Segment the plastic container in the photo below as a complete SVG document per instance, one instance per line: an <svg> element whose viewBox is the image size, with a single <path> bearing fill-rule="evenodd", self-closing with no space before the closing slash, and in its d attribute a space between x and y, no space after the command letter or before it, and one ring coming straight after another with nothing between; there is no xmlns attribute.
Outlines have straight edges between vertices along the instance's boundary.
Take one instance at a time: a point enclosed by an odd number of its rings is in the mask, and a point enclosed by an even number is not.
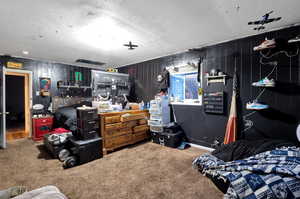
<svg viewBox="0 0 300 199"><path fill-rule="evenodd" d="M148 125L151 126L162 126L162 121L160 120L148 120Z"/></svg>
<svg viewBox="0 0 300 199"><path fill-rule="evenodd" d="M163 132L163 128L164 129L162 125L151 125L150 127L150 131L153 132Z"/></svg>
<svg viewBox="0 0 300 199"><path fill-rule="evenodd" d="M150 120L157 120L162 121L162 115L160 114L151 114L150 116Z"/></svg>
<svg viewBox="0 0 300 199"><path fill-rule="evenodd" d="M149 111L150 114L159 115L157 114L162 114L162 110L160 109L156 109L150 108Z"/></svg>

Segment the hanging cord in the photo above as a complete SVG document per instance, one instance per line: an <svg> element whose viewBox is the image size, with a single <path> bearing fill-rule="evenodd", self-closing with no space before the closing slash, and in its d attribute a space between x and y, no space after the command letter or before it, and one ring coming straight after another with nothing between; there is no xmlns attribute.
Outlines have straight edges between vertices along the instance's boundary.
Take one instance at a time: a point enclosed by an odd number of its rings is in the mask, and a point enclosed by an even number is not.
<svg viewBox="0 0 300 199"><path fill-rule="evenodd" d="M266 89L265 87L258 95L255 99L255 101L257 101L265 91Z"/></svg>
<svg viewBox="0 0 300 199"><path fill-rule="evenodd" d="M242 132L246 132L247 131L253 127L254 123L252 120L246 119L256 113L256 111L252 111L254 112L251 112L243 116L243 120L244 124L246 127ZM278 62L277 61L271 62L264 62L262 61L263 57L260 58L260 63L263 65L272 65L274 66L270 73L265 77L269 78L272 75L277 68L278 64ZM258 95L255 99L256 102L261 96L262 96L266 89L265 87Z"/></svg>
<svg viewBox="0 0 300 199"><path fill-rule="evenodd" d="M260 55L264 58L268 59L272 57L281 53L283 53L288 57L293 57L298 55L299 53L299 49L298 47L296 53L291 55L285 50L279 51L273 54L271 54L271 50L270 49L266 55L265 55L261 52L263 51L260 51Z"/></svg>
<svg viewBox="0 0 300 199"><path fill-rule="evenodd" d="M260 59L260 63L264 65L268 64L270 65L274 65L273 69L271 71L266 77L267 78L269 78L273 73L276 69L278 65L278 62L277 61L271 62L262 62L262 59ZM264 88L258 95L255 99L256 101L261 97L264 92L265 92L266 88Z"/></svg>
<svg viewBox="0 0 300 199"><path fill-rule="evenodd" d="M248 131L250 129L251 129L254 124L254 122L252 120L246 119L256 113L256 111L254 111L250 113L243 116L243 120L244 124L246 127L243 131L242 129L242 133Z"/></svg>
<svg viewBox="0 0 300 199"><path fill-rule="evenodd" d="M278 65L278 61L277 63L276 61L272 63L274 66L272 70L266 77L269 78L269 76L271 76L273 72L274 72Z"/></svg>
<svg viewBox="0 0 300 199"><path fill-rule="evenodd" d="M243 120L244 124L246 127L243 131L242 129L242 132L245 132L252 128L252 127L254 124L254 122L252 120L246 119L256 113L256 111L252 111L254 112L251 112L243 116ZM255 101L257 101L265 91L267 89L265 88L264 88L255 99Z"/></svg>

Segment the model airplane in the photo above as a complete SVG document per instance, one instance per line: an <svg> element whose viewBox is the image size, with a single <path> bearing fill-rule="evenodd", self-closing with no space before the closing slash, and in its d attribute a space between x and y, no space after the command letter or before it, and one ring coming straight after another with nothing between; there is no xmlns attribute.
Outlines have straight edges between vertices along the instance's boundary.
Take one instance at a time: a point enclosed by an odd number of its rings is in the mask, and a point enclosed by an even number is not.
<svg viewBox="0 0 300 199"><path fill-rule="evenodd" d="M256 25L258 26L253 29L259 31L265 29L265 26L263 25L273 22L278 21L282 18L281 17L273 18L269 18L270 14L271 14L275 11L271 11L267 13L264 16L263 15L261 20L248 22L248 25Z"/></svg>
<svg viewBox="0 0 300 199"><path fill-rule="evenodd" d="M124 46L128 47L128 50L133 50L139 46L131 43L133 42L129 41L129 44L124 44Z"/></svg>

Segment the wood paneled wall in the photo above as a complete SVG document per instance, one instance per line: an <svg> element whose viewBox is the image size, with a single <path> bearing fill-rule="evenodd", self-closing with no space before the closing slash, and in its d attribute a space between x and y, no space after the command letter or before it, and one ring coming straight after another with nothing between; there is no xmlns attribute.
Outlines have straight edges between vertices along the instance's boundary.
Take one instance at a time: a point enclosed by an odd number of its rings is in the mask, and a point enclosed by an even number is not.
<svg viewBox="0 0 300 199"><path fill-rule="evenodd" d="M0 56L0 63L5 66L8 61L11 61L23 63L23 69L28 70L33 72L33 104L42 104L48 107L51 101L51 97L44 97L35 95L37 90L38 92L40 87L39 82L39 77L47 77L51 78L51 95L54 96L60 95L57 88L57 81L61 80L66 81L74 80L74 72L81 72L83 77L83 86L91 86L91 69L87 68L69 65L56 63L52 63L43 61L39 61L28 59L8 57L6 56ZM91 97L91 91L86 93L82 93L82 97Z"/></svg>
<svg viewBox="0 0 300 199"><path fill-rule="evenodd" d="M239 95L238 102L239 124L240 130L239 137L249 139L268 138L296 140L296 128L300 120L300 56L288 57L283 53L275 56L271 59L263 61L278 61L278 67L271 77L275 79L278 83L278 87L271 89L267 89L259 100L268 104L272 107L266 111L257 112L248 118L255 124L251 129L245 132L241 132L244 128L244 123L242 117L249 113L245 108L245 104L249 101L255 99L262 89L251 86L252 82L260 80L264 77L272 70L272 66L260 64L260 54L253 51L253 47L261 43L265 37L272 38L283 38L288 39L296 36L300 34L300 27L298 26L253 36L199 49L198 51L191 51L160 58L122 67L120 71L130 74L135 84L135 94L139 100L148 101L154 97L158 90L155 80L157 75L167 66L186 64L188 62L197 62L200 57L206 57L203 72L209 72L211 68L216 68L232 76L236 64L238 73L239 85ZM203 85L204 92L224 91L226 94L226 109L227 111L225 115L213 115L204 113L202 106L173 106L177 120L182 126L190 142L210 147L215 139L223 141L230 106L229 106L232 93L232 79L229 79L225 86L221 84Z"/></svg>

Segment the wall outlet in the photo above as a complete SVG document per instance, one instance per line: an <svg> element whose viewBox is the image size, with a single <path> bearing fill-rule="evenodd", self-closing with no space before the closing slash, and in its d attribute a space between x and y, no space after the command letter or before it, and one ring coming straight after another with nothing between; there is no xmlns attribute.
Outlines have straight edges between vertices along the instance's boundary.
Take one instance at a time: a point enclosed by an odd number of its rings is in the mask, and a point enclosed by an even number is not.
<svg viewBox="0 0 300 199"><path fill-rule="evenodd" d="M40 91L36 91L36 96L40 96Z"/></svg>

